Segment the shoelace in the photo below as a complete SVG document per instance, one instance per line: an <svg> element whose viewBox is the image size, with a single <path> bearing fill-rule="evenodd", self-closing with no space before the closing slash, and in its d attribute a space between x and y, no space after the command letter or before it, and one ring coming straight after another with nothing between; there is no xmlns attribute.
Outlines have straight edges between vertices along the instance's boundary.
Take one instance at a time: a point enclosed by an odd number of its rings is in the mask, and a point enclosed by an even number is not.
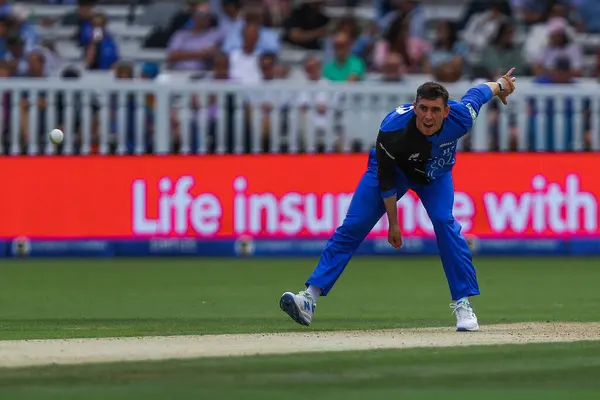
<svg viewBox="0 0 600 400"><path fill-rule="evenodd" d="M473 314L472 309L469 303L464 302L460 302L458 303L453 302L449 304L452 309L453 309L452 314L453 314L457 313L459 309L465 310L469 315L470 316Z"/></svg>

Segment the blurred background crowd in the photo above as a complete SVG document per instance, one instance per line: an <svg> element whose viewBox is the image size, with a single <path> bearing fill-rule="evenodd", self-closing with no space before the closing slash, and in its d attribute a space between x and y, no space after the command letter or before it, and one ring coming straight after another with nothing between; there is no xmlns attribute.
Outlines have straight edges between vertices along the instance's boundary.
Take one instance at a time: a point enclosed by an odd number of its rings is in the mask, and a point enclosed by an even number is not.
<svg viewBox="0 0 600 400"><path fill-rule="evenodd" d="M124 79L188 81L201 91L203 82L214 81L254 84L267 81L311 82L315 84L334 82L382 82L400 85L416 80L433 80L450 83L479 78L494 80L511 67L516 67L516 74L534 83L566 85L584 81L595 82L600 75L600 0L299 0L245 0L135 1L51 0L13 3L7 0L0 0L0 79L55 77L63 79L100 79L101 75ZM16 103L6 91L3 100L3 141L5 152L10 148L14 123L18 124L22 143L33 139L27 116L32 102L24 95ZM146 151L152 151L153 120L152 98L144 99ZM133 144L136 103L140 98L133 97L128 100L127 136ZM275 104L264 99L255 108L266 115L279 108L284 121L289 104ZM176 152L181 123L174 112L170 123ZM264 150L269 148L269 119L265 118L260 130ZM584 126L586 148L590 148L593 127L587 118ZM114 103L109 114L111 135L117 128ZM215 151L216 128L211 126L208 151ZM58 125L64 125L60 97L56 102ZM353 151L364 151L369 144L358 141L352 144ZM15 121L11 109L17 103L22 117ZM317 104L316 119L330 104ZM37 106L44 112L46 101L41 95ZM233 122L227 121L227 135L232 138ZM499 147L491 129L491 148ZM222 112L234 107L228 99ZM307 99L298 98L296 103L307 106ZM96 124L91 128L94 139L98 136ZM48 130L40 123L40 136ZM73 129L80 129L81 121L77 120ZM489 120L494 123L493 105ZM228 150L232 152L232 141L228 140ZM250 150L247 137L245 151ZM584 107L589 113L589 101Z"/></svg>

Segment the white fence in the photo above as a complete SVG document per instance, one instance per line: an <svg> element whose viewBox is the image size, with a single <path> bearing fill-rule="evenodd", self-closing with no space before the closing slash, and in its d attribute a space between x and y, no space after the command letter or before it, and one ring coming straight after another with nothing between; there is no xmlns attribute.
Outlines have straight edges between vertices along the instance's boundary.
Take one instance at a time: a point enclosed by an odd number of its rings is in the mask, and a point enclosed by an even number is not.
<svg viewBox="0 0 600 400"><path fill-rule="evenodd" d="M291 82L262 84L256 86L200 81L162 83L128 80L62 80L55 78L44 80L0 80L0 154L159 154L174 153L185 154L287 152L336 152L365 151L373 145L382 118L399 104L413 102L417 84L368 82L349 84L314 84ZM519 86L506 108L495 100L483 108L472 132L461 141L461 150L482 151L498 150L541 151L599 150L600 84L538 85L527 83ZM65 143L57 147L49 143L47 132L58 126L65 131ZM472 84L447 85L452 97L458 100Z"/></svg>

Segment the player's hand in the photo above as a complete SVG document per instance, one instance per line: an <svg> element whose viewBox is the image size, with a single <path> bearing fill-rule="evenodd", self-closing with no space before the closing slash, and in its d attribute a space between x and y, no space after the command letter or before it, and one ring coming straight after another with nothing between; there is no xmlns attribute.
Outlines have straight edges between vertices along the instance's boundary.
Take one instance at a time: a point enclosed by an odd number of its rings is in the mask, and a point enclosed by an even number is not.
<svg viewBox="0 0 600 400"><path fill-rule="evenodd" d="M397 249L400 249L403 241L400 229L398 225L393 225L389 227L388 236L388 241L391 245Z"/></svg>
<svg viewBox="0 0 600 400"><path fill-rule="evenodd" d="M508 72L498 79L498 82L502 82L504 86L504 91L498 95L503 104L507 105L507 97L511 94L516 90L515 84L516 78L512 76L512 74L516 68L512 67Z"/></svg>

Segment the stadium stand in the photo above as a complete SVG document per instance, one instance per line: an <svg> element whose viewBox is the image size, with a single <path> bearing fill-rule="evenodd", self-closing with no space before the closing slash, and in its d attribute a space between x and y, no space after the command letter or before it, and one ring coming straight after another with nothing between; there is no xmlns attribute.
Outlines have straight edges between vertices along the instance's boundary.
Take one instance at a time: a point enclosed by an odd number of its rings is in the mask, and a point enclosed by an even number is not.
<svg viewBox="0 0 600 400"><path fill-rule="evenodd" d="M135 1L51 0L13 3L0 0L1 86L4 93L1 150L5 153L36 153L44 150L44 134L56 122L71 123L77 138L67 145L66 152L117 152L184 151L361 151L367 148L382 112L398 101L408 101L416 85L430 79L445 82L458 95L476 79L493 79L511 66L516 66L520 87L527 93L546 93L546 98L522 99L506 112L494 102L486 113L486 125L480 127L476 145L466 138L462 150L586 150L598 149L599 99L593 95L599 77L600 37L600 2L592 0L389 0L357 1L279 0ZM361 131L347 136L343 144L338 143L343 119L348 126L350 104L372 110L360 123ZM291 144L286 132L308 120L311 145ZM259 86L267 81L278 82L274 91L288 91L281 96ZM197 123L181 124L185 118L205 122L209 128L205 130ZM81 110L81 118L71 122L66 114ZM234 145L232 137L246 137L244 146ZM33 129L40 135L37 145L31 143ZM258 118L258 109L276 119ZM365 88L351 94L356 81ZM337 82L336 90L318 84ZM167 142L156 139L169 130ZM77 84L59 82L77 77ZM555 104L550 102L557 92L561 97ZM32 104L35 95L45 103ZM549 116L558 114L556 127ZM290 98L301 99L293 107ZM82 95L84 104L74 102ZM122 79L134 79L124 86ZM47 113L49 106L59 111ZM251 134L260 128L264 134ZM272 128L279 131L275 140ZM211 112L221 115L211 119Z"/></svg>

